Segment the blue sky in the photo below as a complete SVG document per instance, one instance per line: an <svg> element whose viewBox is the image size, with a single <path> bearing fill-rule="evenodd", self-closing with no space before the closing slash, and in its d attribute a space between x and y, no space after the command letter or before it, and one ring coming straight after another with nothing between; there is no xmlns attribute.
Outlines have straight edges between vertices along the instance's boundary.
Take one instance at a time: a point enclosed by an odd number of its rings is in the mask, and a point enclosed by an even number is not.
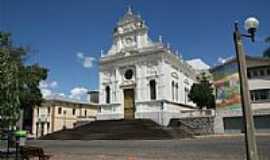
<svg viewBox="0 0 270 160"><path fill-rule="evenodd" d="M46 0L42 1L32 0L0 0L0 30L5 31L10 31L13 35L13 39L17 45L31 46L32 51L28 60L29 63L39 63L50 70L47 82L42 87L53 92L54 92L76 97L77 92L85 92L85 88L90 89L97 89L98 85L98 61L101 49L106 50L110 47L112 40L112 30L115 26L117 21L127 11L127 6L131 5L134 11L142 16L150 28L150 35L153 40L157 40L159 35L163 36L164 40L170 43L172 47L178 49L183 55L184 59L200 58L210 65L217 63L218 58L226 58L234 55L234 48L232 38L233 24L237 19L241 24L248 16L256 16L260 21L260 27L257 33L258 42L252 43L247 40L244 41L246 51L252 55L259 56L267 46L263 41L264 38L270 35L270 14L269 12L270 0L232 0L172 0L168 1L162 0L75 0Z"/></svg>

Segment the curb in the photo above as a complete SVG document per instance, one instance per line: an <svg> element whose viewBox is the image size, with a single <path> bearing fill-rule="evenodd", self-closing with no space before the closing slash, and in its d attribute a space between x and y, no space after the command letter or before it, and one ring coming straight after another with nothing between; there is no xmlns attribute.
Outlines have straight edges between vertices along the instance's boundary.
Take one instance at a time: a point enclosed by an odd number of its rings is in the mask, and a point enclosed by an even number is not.
<svg viewBox="0 0 270 160"><path fill-rule="evenodd" d="M222 134L208 135L204 135L194 136L194 138L211 138L226 137L240 137L245 135L243 134L238 133L236 134ZM270 136L270 133L256 133L256 136Z"/></svg>

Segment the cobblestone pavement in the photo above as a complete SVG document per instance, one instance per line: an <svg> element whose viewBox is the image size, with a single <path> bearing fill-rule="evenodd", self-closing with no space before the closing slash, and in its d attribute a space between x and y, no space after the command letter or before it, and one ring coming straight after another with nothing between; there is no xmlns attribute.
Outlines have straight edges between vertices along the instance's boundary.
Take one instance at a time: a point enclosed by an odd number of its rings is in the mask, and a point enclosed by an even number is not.
<svg viewBox="0 0 270 160"><path fill-rule="evenodd" d="M35 145L43 147L46 153L53 155L51 159L54 160L244 160L245 158L244 138L239 136L227 137L203 137L195 139L170 140L132 141L120 141L116 140L108 141L54 141L56 140L48 141L30 141L28 145ZM261 160L270 160L270 136L258 136L257 141Z"/></svg>

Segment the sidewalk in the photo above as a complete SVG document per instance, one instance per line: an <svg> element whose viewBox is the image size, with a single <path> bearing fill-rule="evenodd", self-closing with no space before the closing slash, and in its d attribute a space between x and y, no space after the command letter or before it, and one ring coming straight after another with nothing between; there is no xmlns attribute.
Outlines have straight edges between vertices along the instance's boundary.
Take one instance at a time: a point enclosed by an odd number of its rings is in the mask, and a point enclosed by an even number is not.
<svg viewBox="0 0 270 160"><path fill-rule="evenodd" d="M215 137L213 138L217 137L216 138L220 137L224 138L222 137L240 137L245 135L242 133L224 133L226 134L221 134L207 135L193 136L196 138L210 138ZM256 133L256 136L270 136L270 133Z"/></svg>

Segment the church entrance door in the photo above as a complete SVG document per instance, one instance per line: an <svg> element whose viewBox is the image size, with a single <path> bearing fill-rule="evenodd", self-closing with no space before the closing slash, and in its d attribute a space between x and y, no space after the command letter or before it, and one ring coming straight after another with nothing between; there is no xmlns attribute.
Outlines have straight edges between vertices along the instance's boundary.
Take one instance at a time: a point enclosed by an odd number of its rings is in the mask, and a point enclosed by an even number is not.
<svg viewBox="0 0 270 160"><path fill-rule="evenodd" d="M124 119L134 119L135 115L135 111L134 96L134 89L125 89L124 92Z"/></svg>

